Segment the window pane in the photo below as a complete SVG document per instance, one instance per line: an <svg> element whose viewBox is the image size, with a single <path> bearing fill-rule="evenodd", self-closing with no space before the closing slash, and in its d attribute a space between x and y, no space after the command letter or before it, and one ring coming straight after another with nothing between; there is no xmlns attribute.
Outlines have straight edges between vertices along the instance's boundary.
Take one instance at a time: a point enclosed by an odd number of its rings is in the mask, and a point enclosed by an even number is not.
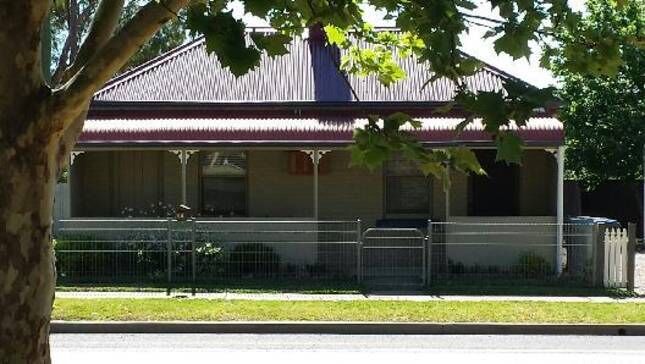
<svg viewBox="0 0 645 364"><path fill-rule="evenodd" d="M208 216L242 216L246 215L246 182L244 178L228 177L204 177L202 183L203 213Z"/></svg>
<svg viewBox="0 0 645 364"><path fill-rule="evenodd" d="M396 154L390 159L385 163L385 171L386 175L411 176L420 176L420 171L418 165L414 162L406 158L399 154Z"/></svg>
<svg viewBox="0 0 645 364"><path fill-rule="evenodd" d="M207 216L246 216L246 182L247 164L245 152L237 151L226 151L224 152L212 152L200 154L200 162L202 173L202 213Z"/></svg>
<svg viewBox="0 0 645 364"><path fill-rule="evenodd" d="M429 211L430 198L429 181L426 177L420 176L388 176L386 179L386 209L388 213L425 213Z"/></svg>
<svg viewBox="0 0 645 364"><path fill-rule="evenodd" d="M220 176L241 177L246 175L247 164L246 159L246 154L243 152L227 151L225 152L216 152L202 153L200 162L201 164L203 176Z"/></svg>

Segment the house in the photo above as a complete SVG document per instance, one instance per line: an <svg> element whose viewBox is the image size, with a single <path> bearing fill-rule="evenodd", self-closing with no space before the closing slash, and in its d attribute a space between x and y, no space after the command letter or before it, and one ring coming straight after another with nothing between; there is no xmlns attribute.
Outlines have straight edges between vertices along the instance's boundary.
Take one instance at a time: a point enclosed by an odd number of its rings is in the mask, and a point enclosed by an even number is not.
<svg viewBox="0 0 645 364"><path fill-rule="evenodd" d="M185 203L203 218L249 220L267 219L362 220L363 227L417 225L419 221L503 222L562 224L563 130L561 122L549 111L537 111L524 128L516 130L526 143L522 166L495 163L494 143L477 120L459 135L453 130L465 115L457 109L442 115L435 111L452 100L456 86L443 78L421 87L433 75L429 67L411 58L399 60L408 78L387 88L372 77L363 78L341 73L336 66L341 53L317 36L298 38L289 47L290 54L274 58L264 56L258 69L237 79L219 64L215 57L207 55L203 39L197 39L110 80L94 97L83 131L71 156L69 183L59 187L58 218L104 218L165 216L176 204ZM347 146L351 144L353 128L363 124L368 114L386 115L399 110L423 122L416 136L428 149L467 145L475 150L488 176L451 175L451 189L444 191L439 181L422 175L413 164L397 157L374 171L349 166ZM471 90L498 90L510 75L487 64L466 82ZM563 241L561 228L556 241Z"/></svg>

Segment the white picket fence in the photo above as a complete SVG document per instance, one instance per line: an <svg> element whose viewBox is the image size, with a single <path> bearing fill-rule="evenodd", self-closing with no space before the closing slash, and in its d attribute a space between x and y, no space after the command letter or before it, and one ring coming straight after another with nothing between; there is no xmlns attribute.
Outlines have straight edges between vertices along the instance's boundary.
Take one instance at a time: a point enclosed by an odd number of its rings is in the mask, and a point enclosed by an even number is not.
<svg viewBox="0 0 645 364"><path fill-rule="evenodd" d="M605 249L604 260L604 287L621 288L627 287L628 281L628 251L627 247L629 239L627 229L611 228L605 231L604 242Z"/></svg>

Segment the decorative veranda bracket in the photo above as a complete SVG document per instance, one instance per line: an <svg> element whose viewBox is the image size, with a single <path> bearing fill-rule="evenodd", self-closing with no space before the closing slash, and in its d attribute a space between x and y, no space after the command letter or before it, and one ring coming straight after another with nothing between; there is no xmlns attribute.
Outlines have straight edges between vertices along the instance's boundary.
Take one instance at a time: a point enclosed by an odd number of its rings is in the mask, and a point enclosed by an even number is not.
<svg viewBox="0 0 645 364"><path fill-rule="evenodd" d="M74 151L70 153L70 166L72 166L77 156L81 155L82 154L86 152L84 151Z"/></svg>
<svg viewBox="0 0 645 364"><path fill-rule="evenodd" d="M557 148L549 148L545 149L545 151L551 154L554 158L558 159L559 154L560 152L564 153L565 151L565 147L561 147Z"/></svg>
<svg viewBox="0 0 645 364"><path fill-rule="evenodd" d="M316 165L325 153L331 152L331 150L319 150L315 149L317 150L299 150L302 152L308 155L312 161L313 164Z"/></svg>
<svg viewBox="0 0 645 364"><path fill-rule="evenodd" d="M198 150L168 150L169 153L175 154L178 158L180 163L188 162L188 161L192 155L198 152ZM185 152L185 161L183 160L184 156L183 158L184 153L181 152Z"/></svg>

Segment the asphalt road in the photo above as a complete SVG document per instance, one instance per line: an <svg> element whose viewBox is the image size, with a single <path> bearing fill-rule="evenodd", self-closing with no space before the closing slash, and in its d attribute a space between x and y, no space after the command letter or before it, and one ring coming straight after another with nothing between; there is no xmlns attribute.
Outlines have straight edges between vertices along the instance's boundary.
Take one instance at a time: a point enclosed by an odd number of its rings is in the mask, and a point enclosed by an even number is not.
<svg viewBox="0 0 645 364"><path fill-rule="evenodd" d="M51 338L53 362L58 363L122 364L131 363L179 363L183 364L194 363L321 363L330 364L353 363L387 363L398 364L444 360L448 363L476 362L481 363L545 364L564 363L645 363L645 337L521 336L469 336L303 335L239 335L185 334L53 334Z"/></svg>

